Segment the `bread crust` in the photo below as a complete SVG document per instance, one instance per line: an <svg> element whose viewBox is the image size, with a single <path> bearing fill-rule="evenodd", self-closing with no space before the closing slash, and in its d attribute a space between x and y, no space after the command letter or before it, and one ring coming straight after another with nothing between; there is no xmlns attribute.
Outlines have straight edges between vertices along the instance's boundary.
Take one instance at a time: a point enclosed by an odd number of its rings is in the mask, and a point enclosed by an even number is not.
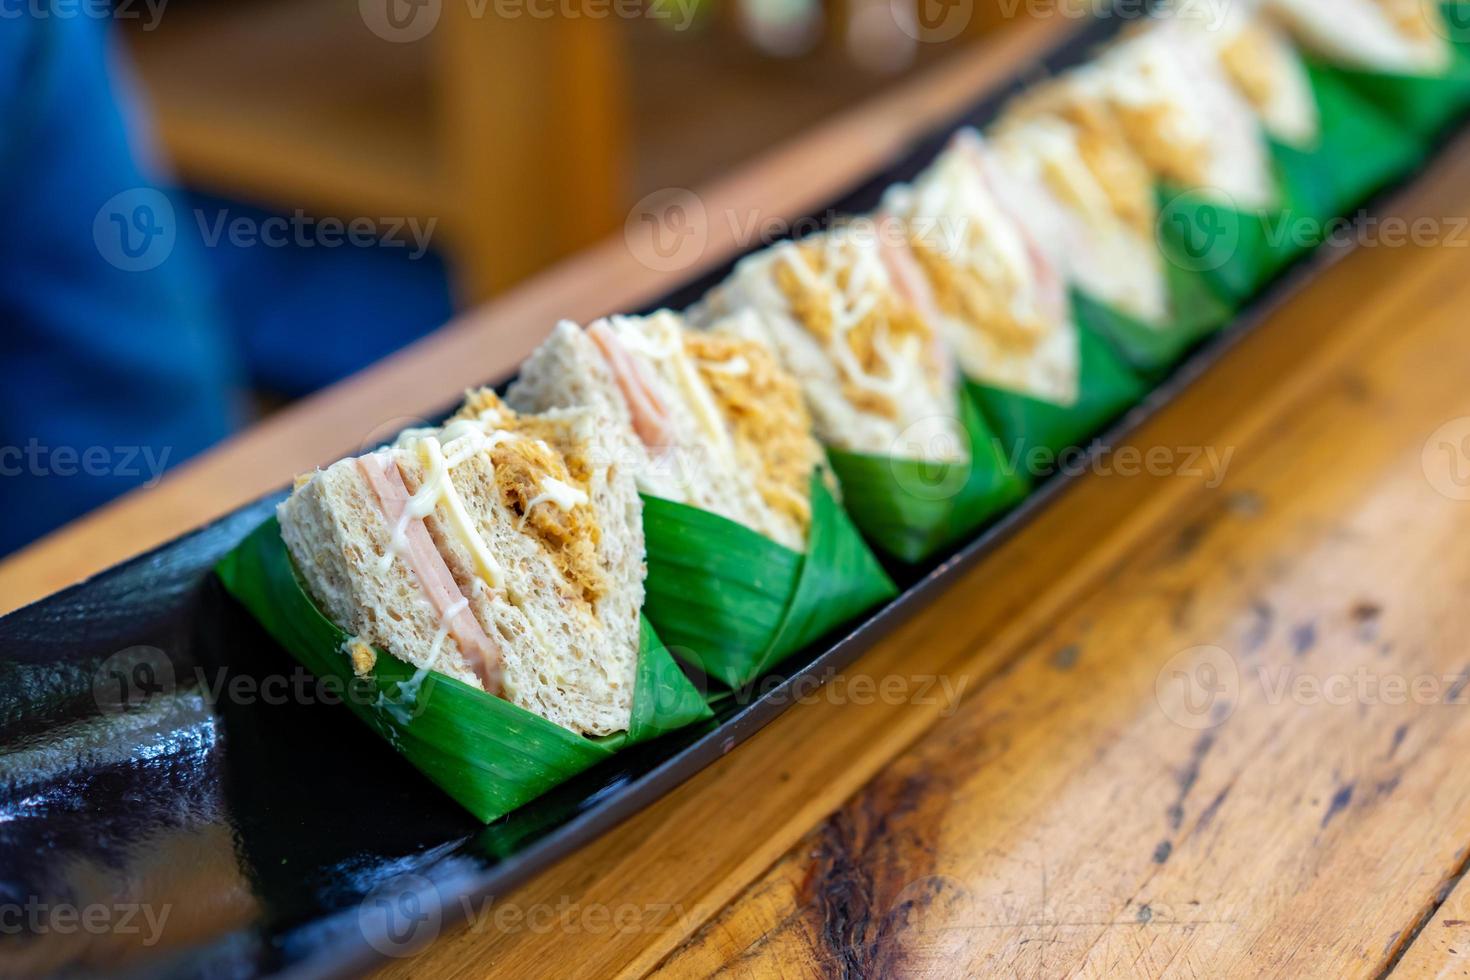
<svg viewBox="0 0 1470 980"><path fill-rule="evenodd" d="M800 385L820 441L829 447L850 452L918 459L949 459L965 457L969 450L960 427L955 373L946 348L937 337L925 348L909 353L906 366L914 378L884 406L855 403L850 396L852 384L823 339L800 320L778 279L778 264L789 261L781 252L797 246L787 241L741 260L729 279L710 293L696 315L705 326L730 318L742 333L756 337L771 347ZM855 250L878 247L856 235L847 241ZM886 291L893 289L883 272L876 273L874 289ZM802 242L817 243L838 232L828 232Z"/></svg>
<svg viewBox="0 0 1470 980"><path fill-rule="evenodd" d="M644 575L641 503L629 472L619 465L615 423L591 408L548 413L540 430L555 441L554 453L574 452L593 525L592 560L603 583L595 595L570 578L554 549L527 529L500 489L489 453L476 452L449 470L449 482L502 572L500 582L487 583L465 541L455 531L444 496L422 520L480 628L502 649L504 698L550 721L585 735L605 735L628 728L637 666ZM352 458L312 474L278 509L284 541L311 593L327 616L356 638L420 668L435 670L480 689L484 687L452 637L441 635L441 620L426 598L412 564L392 546L393 531ZM411 493L420 489L428 477L424 462L408 443L390 451Z"/></svg>
<svg viewBox="0 0 1470 980"><path fill-rule="evenodd" d="M668 412L665 430L671 437L669 446L649 448L634 434L630 409L605 357L583 328L563 321L525 363L506 400L518 410L537 411L580 405L590 406L616 419L620 430L615 442L631 462L639 488L645 493L719 514L797 551L805 549L806 525L791 506L779 506L762 493L762 478L772 470L772 462L749 443L748 435L729 414L731 406L722 403L699 358L692 355L688 328L677 314L663 310L648 318L620 317L601 325L617 337L653 335L680 345L667 357L651 357L631 349L655 395ZM684 385L692 381L721 413L722 445L716 447L701 426ZM783 423L799 433L798 439L809 439L810 419L798 403L794 412L777 397L771 410L786 413ZM805 475L784 480L801 483L802 504L806 503L810 476L820 456L813 440L804 446ZM696 374L693 378L679 378L679 357ZM771 355L763 348L750 356ZM782 381L794 386L794 381L782 375Z"/></svg>

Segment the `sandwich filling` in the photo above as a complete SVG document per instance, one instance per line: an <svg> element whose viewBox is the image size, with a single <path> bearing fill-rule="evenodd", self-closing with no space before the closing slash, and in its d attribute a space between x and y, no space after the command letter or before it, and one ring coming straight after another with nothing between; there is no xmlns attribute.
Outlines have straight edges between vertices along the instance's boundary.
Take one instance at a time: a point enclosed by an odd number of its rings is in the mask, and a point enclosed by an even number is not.
<svg viewBox="0 0 1470 980"><path fill-rule="evenodd" d="M1094 63L1072 73L1071 81L1104 100L1128 141L1158 179L1184 189L1213 195L1238 209L1267 207L1277 198L1266 145L1254 112L1226 77L1217 59L1191 40L1194 30L1178 22L1158 22L1113 48Z"/></svg>
<svg viewBox="0 0 1470 980"><path fill-rule="evenodd" d="M885 204L904 220L910 244L934 291L941 321L967 375L1059 404L1071 404L1077 393L1077 347L1063 280L1049 259L1012 215L991 179L995 165L977 133L963 132L912 187L893 188Z"/></svg>
<svg viewBox="0 0 1470 980"><path fill-rule="evenodd" d="M1012 203L1010 210L1065 277L1088 294L1145 323L1159 323L1167 315L1167 292L1161 258L1155 239L1157 209L1152 176L1104 108L1072 86L1054 85L1017 104L1000 120L989 143L997 195Z"/></svg>
<svg viewBox="0 0 1470 980"><path fill-rule="evenodd" d="M687 331L684 337L685 349L698 366L699 374L732 430L737 451L754 471L757 491L768 507L785 517L805 540L811 521L810 480L821 459L821 449L811 434L811 420L796 382L780 368L769 348L756 341L727 334Z"/></svg>
<svg viewBox="0 0 1470 980"><path fill-rule="evenodd" d="M392 528L392 550L384 557L391 561L394 553L408 564L425 597L437 613L441 624L429 652L430 663L437 663L446 635L452 635L463 656L488 693L497 696L501 694L502 655L499 646L491 640L469 609L469 600L461 592L446 562L432 540L424 520L438 502L429 493L411 496L392 452L367 454L357 460L358 467L373 492L386 520Z"/></svg>
<svg viewBox="0 0 1470 980"><path fill-rule="evenodd" d="M1266 8L1280 19L1306 46L1335 62L1364 70L1425 76L1438 76L1447 72L1454 57L1440 7L1429 0L1331 0L1266 0Z"/></svg>
<svg viewBox="0 0 1470 980"><path fill-rule="evenodd" d="M489 455L496 489L505 507L517 518L517 528L530 534L560 574L565 599L583 603L595 618L598 602L607 591L606 577L597 557L601 534L588 491L592 465L581 446L565 438L564 429L549 419L515 414L490 388L469 393L465 404L444 431L447 437L463 439Z"/></svg>
<svg viewBox="0 0 1470 980"><path fill-rule="evenodd" d="M1321 122L1305 65L1285 33L1270 21L1233 4L1228 7L1229 17L1221 31L1197 30L1193 32L1198 43L1211 46L1234 87L1247 101L1263 125L1272 136L1293 146L1302 147L1313 145L1319 137Z"/></svg>
<svg viewBox="0 0 1470 980"><path fill-rule="evenodd" d="M567 601L582 603L593 617L607 584L596 554L600 533L586 489L590 471L577 446L565 444L561 429L549 420L517 416L489 389L471 394L465 408L441 430L410 430L401 435L392 448L358 458L357 465L391 529L389 549L379 561L404 560L442 624L428 655L437 664L445 638L451 636L488 693L502 696L502 651L475 617L426 521L433 517L436 531L452 537L472 561L475 577L474 590L507 591L507 573L487 542L455 484L453 471L475 457L488 457L495 487L504 506L519 519L517 529L529 533L560 575L560 590ZM507 594L512 605L524 602L526 597ZM405 458L414 459L420 466L404 467Z"/></svg>
<svg viewBox="0 0 1470 980"><path fill-rule="evenodd" d="M1153 237L1157 215L1152 175L1101 98L1065 81L1041 86L1015 103L995 126L992 144L1002 150L1020 143L1028 143L1028 153L1036 158L1033 168L1053 194L1094 225L1120 223L1138 236Z"/></svg>
<svg viewBox="0 0 1470 980"><path fill-rule="evenodd" d="M471 392L463 409L443 427L405 431L390 447L336 463L303 479L278 509L282 539L323 613L353 636L342 648L357 673L372 671L376 647L418 668L382 705L389 712L411 704L431 670L483 690L572 731L601 736L628 727L636 674L644 575L641 509L632 477L610 462L621 447L604 413L582 409L519 416L490 391Z"/></svg>
<svg viewBox="0 0 1470 980"><path fill-rule="evenodd" d="M856 409L897 423L903 415L900 403L914 389L935 389L944 383L945 365L936 331L920 310L933 304L924 286L909 274L894 245L867 248L843 236L833 234L776 247L774 278L796 322L831 356L841 376L841 392ZM896 282L889 270L896 265L905 272ZM907 288L907 295L899 291L898 281Z"/></svg>
<svg viewBox="0 0 1470 980"><path fill-rule="evenodd" d="M795 381L784 373L769 350L753 339L689 330L676 313L661 311L645 318L615 317L593 323L586 331L612 375L639 439L651 460L639 470L639 481L644 492L715 511L799 551L803 548L810 521L810 479L820 459L820 449L810 433L811 423Z"/></svg>
<svg viewBox="0 0 1470 980"><path fill-rule="evenodd" d="M960 422L955 366L940 333L941 316L923 268L911 251L902 220L888 215L847 223L796 241L784 241L740 261L730 279L710 292L693 314L701 323L766 344L798 386L818 439L832 449L875 456L938 461L966 459L970 450Z"/></svg>
<svg viewBox="0 0 1470 980"><path fill-rule="evenodd" d="M672 447L675 440L669 417L669 411L660 398L652 382L639 362L631 356L606 321L597 321L588 327L588 335L597 346L613 375L630 413L634 430L645 446L657 454Z"/></svg>

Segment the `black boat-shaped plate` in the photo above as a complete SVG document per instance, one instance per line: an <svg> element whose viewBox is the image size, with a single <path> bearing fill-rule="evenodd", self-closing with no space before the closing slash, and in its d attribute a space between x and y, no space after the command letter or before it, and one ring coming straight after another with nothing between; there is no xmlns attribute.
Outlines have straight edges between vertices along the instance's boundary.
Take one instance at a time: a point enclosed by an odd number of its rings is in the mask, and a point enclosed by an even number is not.
<svg viewBox="0 0 1470 980"><path fill-rule="evenodd" d="M498 896L652 802L758 730L786 708L792 683L809 684L848 664L1049 504L1074 477L1062 475L1040 485L1024 503L963 548L901 578L902 595L843 635L832 637L785 665L784 682L760 684L760 696L721 701L716 725L674 735L615 757L493 826L480 825L339 707L228 597L209 570L218 559L272 511L279 493L0 620L0 973L132 973L149 975L338 975L362 972L382 957L410 948L490 895ZM1324 247L1289 270L1229 328L1213 337L1101 439L1115 443L1177 394L1272 309L1346 251ZM988 121L1012 90L994 93L822 212L870 209L888 184L917 174L957 125ZM1038 73L1074 64L1118 27L1116 19L1087 22L1037 66ZM657 305L685 305L726 272L722 268Z"/></svg>

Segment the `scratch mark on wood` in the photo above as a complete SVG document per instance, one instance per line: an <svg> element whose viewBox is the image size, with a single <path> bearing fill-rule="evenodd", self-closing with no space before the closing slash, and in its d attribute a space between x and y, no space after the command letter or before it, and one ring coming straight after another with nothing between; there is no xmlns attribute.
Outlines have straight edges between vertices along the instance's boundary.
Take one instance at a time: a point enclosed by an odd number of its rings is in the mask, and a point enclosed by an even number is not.
<svg viewBox="0 0 1470 980"><path fill-rule="evenodd" d="M1260 516L1265 510L1263 497L1255 490L1240 490L1232 493L1227 497L1226 506L1231 513L1244 518L1254 518Z"/></svg>
<svg viewBox="0 0 1470 980"><path fill-rule="evenodd" d="M1462 669L1457 678L1447 692L1446 704L1456 704L1460 703L1460 696L1470 681L1470 665Z"/></svg>
<svg viewBox="0 0 1470 980"><path fill-rule="evenodd" d="M1201 831L1207 828L1216 816L1234 784L1233 781L1222 788L1202 812L1196 825L1195 832Z"/></svg>
<svg viewBox="0 0 1470 980"><path fill-rule="evenodd" d="M1334 817L1348 806L1352 799L1355 786L1354 781L1340 787L1334 794L1321 820L1320 828L1325 828Z"/></svg>
<svg viewBox="0 0 1470 980"><path fill-rule="evenodd" d="M813 870L817 879L810 883L819 916L818 936L839 977L862 976L868 950L867 935L873 914L872 879L860 860L856 859L857 843L852 822L839 814L824 825L817 864Z"/></svg>
<svg viewBox="0 0 1470 980"><path fill-rule="evenodd" d="M1354 626L1357 637L1364 642L1370 642L1376 639L1378 631L1382 609L1381 605L1371 600L1359 600L1349 609L1349 616Z"/></svg>
<svg viewBox="0 0 1470 980"><path fill-rule="evenodd" d="M1080 655L1080 645L1073 643L1059 649L1053 653L1049 663L1056 669L1062 671L1071 670L1076 664Z"/></svg>
<svg viewBox="0 0 1470 980"><path fill-rule="evenodd" d="M1343 376L1342 383L1342 389L1345 395L1350 401L1361 404L1371 401L1372 391L1368 382L1363 376L1355 374Z"/></svg>
<svg viewBox="0 0 1470 980"><path fill-rule="evenodd" d="M1375 975L1375 980L1380 980L1393 974L1403 957L1440 910L1457 884L1470 872L1470 849L1463 849L1458 853L1456 866L1442 881L1436 896L1422 911L1415 922L1404 933L1404 938ZM1459 954L1451 947L1448 951L1453 955Z"/></svg>
<svg viewBox="0 0 1470 980"><path fill-rule="evenodd" d="M1296 625L1293 629L1291 635L1291 647L1293 655L1297 657L1302 657L1314 647L1317 641L1317 628L1316 623L1310 621Z"/></svg>
<svg viewBox="0 0 1470 980"><path fill-rule="evenodd" d="M1250 654L1259 651L1268 640L1275 622L1275 610L1268 602L1258 599L1253 601L1251 606L1252 620L1243 637L1244 652Z"/></svg>
<svg viewBox="0 0 1470 980"><path fill-rule="evenodd" d="M1467 924L1467 920L1455 919L1442 919L1442 924L1447 927L1459 927Z"/></svg>
<svg viewBox="0 0 1470 980"><path fill-rule="evenodd" d="M1176 630L1185 631L1189 626L1192 609L1196 596L1195 590L1192 586L1174 591L1174 598L1170 608L1171 623Z"/></svg>
<svg viewBox="0 0 1470 980"><path fill-rule="evenodd" d="M1392 760L1404 741L1409 727L1406 722L1397 726L1393 734L1391 744L1386 757L1387 759Z"/></svg>
<svg viewBox="0 0 1470 980"><path fill-rule="evenodd" d="M1176 561L1187 557L1196 550L1203 540L1208 531L1208 522L1202 519L1191 522L1182 527L1176 536L1170 556Z"/></svg>
<svg viewBox="0 0 1470 980"><path fill-rule="evenodd" d="M939 776L925 769L905 773L896 770L874 782L862 795L828 819L818 833L813 859L801 887L802 904L816 942L816 953L828 974L845 978L901 974L906 953L903 935L919 910L927 907L946 890L944 877L932 875L932 823L942 818L949 796Z"/></svg>
<svg viewBox="0 0 1470 980"><path fill-rule="evenodd" d="M1375 798L1383 798L1392 794L1399 786L1401 779L1400 774L1394 774L1388 778L1378 782L1375 787Z"/></svg>
<svg viewBox="0 0 1470 980"><path fill-rule="evenodd" d="M1199 777L1203 760L1216 743L1213 733L1205 732L1197 739L1192 748L1190 758L1175 778L1180 791L1175 801L1171 804L1166 812L1170 830L1179 830L1182 824L1184 815L1184 803Z"/></svg>

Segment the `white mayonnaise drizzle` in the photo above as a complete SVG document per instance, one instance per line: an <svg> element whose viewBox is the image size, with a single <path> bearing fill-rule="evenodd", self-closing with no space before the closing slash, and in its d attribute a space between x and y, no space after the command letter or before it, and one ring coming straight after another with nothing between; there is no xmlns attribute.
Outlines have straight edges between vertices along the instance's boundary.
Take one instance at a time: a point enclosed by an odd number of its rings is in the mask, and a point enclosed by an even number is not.
<svg viewBox="0 0 1470 980"><path fill-rule="evenodd" d="M955 264L973 269L986 281L1007 287L1010 312L1018 320L1025 321L1037 318L1035 276L1025 242L986 185L985 177L976 170L981 163L976 150L957 146L942 157L932 175L920 183L915 196L914 219L935 224L930 233L947 231L936 224L947 216L961 222L957 235L943 242L942 251Z"/></svg>
<svg viewBox="0 0 1470 980"><path fill-rule="evenodd" d="M700 360L701 369L710 373L723 374L738 377L748 376L751 372L751 366L748 360L742 355L736 355L728 360L718 361Z"/></svg>
<svg viewBox="0 0 1470 980"><path fill-rule="evenodd" d="M685 349L683 336L684 328L675 315L662 311L640 320L616 317L610 321L625 348L660 363L659 374L666 378L670 375L682 394L691 416L707 441L706 448L726 460L734 460L734 446L723 417L713 396Z"/></svg>
<svg viewBox="0 0 1470 980"><path fill-rule="evenodd" d="M394 447L417 454L425 467L425 477L417 492L409 499L391 537L390 550L382 559L386 566L394 556L404 554L408 547L406 532L409 521L429 516L442 501L449 516L447 526L471 555L478 577L493 589L504 584L504 569L492 554L452 482L451 470L476 455L486 452L513 436L502 431L487 433L488 419L461 419L450 423L442 430L411 430L401 435ZM451 452L446 456L446 445Z"/></svg>
<svg viewBox="0 0 1470 980"><path fill-rule="evenodd" d="M875 290L892 290L892 284L874 249L845 243L832 234L825 242L825 269L820 274L807 262L801 250L789 242L777 249L778 260L784 261L807 287L827 297L832 324L831 352L841 372L857 386L896 400L910 389L920 373L912 360L899 356L889 341L887 323L880 324L874 336L874 349L887 368L886 376L868 373L858 360L847 338L850 331L871 314L880 299ZM849 269L846 289L842 287L840 273ZM913 349L906 343L904 353Z"/></svg>
<svg viewBox="0 0 1470 980"><path fill-rule="evenodd" d="M523 528L534 508L543 503L550 503L563 511L568 511L578 505L587 504L590 499L586 493L575 487L549 476L543 476L539 482L542 492L529 501L519 523L519 527Z"/></svg>

